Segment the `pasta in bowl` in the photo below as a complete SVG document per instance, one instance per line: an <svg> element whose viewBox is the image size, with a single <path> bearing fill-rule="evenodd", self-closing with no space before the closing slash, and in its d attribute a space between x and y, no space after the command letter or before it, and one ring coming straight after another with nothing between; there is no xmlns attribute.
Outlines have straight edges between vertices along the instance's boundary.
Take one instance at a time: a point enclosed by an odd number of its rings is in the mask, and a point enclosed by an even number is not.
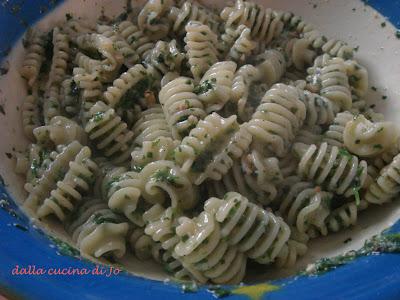
<svg viewBox="0 0 400 300"><path fill-rule="evenodd" d="M133 259L153 261L163 266L176 278L194 280L201 283L236 284L244 280L248 264L261 264L268 268L293 266L311 248L310 241L355 225L360 215L375 205L389 202L399 193L397 129L364 100L368 87L368 73L353 47L342 41L328 38L312 25L295 14L240 0L217 11L194 1L151 1L119 18L103 18L92 24L71 15L48 30L32 29L27 36L28 47L19 72L26 81L27 96L21 109L23 130L30 143L26 151L17 157L17 171L26 178L25 190L28 194L23 206L33 217L47 223L61 225L68 237L79 249L82 255L106 260Z"/></svg>

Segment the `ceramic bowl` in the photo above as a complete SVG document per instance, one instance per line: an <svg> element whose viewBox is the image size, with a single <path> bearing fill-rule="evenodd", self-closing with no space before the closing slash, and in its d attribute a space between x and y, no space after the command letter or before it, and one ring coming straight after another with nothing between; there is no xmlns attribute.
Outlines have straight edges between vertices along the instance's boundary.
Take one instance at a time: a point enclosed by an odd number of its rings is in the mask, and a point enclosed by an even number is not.
<svg viewBox="0 0 400 300"><path fill-rule="evenodd" d="M350 229L312 242L308 254L291 270L278 271L272 268L256 269L243 286L223 286L218 289L202 286L183 285L167 280L163 271L150 263L135 262L128 265L127 271L112 270L107 266L80 258L75 250L53 238L49 238L47 229L41 230L15 205L24 200L23 179L15 174L15 152L24 149L28 143L22 132L20 108L26 92L18 71L23 56L22 35L28 26L50 28L69 13L93 20L103 12L108 16L119 15L124 8L125 1L93 0L46 1L42 0L28 1L1 1L0 10L0 55L2 60L0 82L0 163L1 184L0 190L0 293L10 298L37 299L163 299L167 298L184 299L212 299L215 295L226 296L236 299L322 299L400 299L400 254L386 253L400 248L387 249L378 244L354 255L337 256L363 246L364 242L389 227L385 234L396 246L400 245L397 233L400 227L396 222L400 215L399 206L396 202L364 212L360 215L358 225ZM400 66L400 33L396 30L400 17L400 2L390 0L372 0L363 2L356 0L295 0L261 0L256 2L277 9L292 11L315 25L328 36L341 39L358 49L356 58L368 68L371 88L366 99L389 119L400 126L400 86L399 82ZM340 266L327 265L330 270L317 275L309 275L298 273L308 265L324 257L335 257ZM91 270L87 275L40 275L39 268L67 269L76 268ZM31 266L31 275L20 274L16 271ZM223 6L225 1L208 1L202 3ZM140 7L140 1L133 1L133 6Z"/></svg>

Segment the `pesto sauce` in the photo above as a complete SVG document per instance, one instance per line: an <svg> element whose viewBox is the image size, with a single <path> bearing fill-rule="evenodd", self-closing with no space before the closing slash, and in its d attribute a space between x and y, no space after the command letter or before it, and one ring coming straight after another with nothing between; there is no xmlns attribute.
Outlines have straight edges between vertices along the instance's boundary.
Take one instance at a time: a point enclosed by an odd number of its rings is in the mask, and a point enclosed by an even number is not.
<svg viewBox="0 0 400 300"><path fill-rule="evenodd" d="M80 253L79 250L78 250L67 243L58 238L52 236L48 236L48 237L54 245L58 248L58 252L62 255L67 256L78 257Z"/></svg>
<svg viewBox="0 0 400 300"><path fill-rule="evenodd" d="M80 89L79 87L74 80L71 81L70 90L70 95L74 97L78 97L80 93Z"/></svg>
<svg viewBox="0 0 400 300"><path fill-rule="evenodd" d="M103 215L99 214L95 214L93 218L93 222L98 225L105 223L111 223L115 224L118 222L113 218L104 217Z"/></svg>
<svg viewBox="0 0 400 300"><path fill-rule="evenodd" d="M183 186L176 181L179 180L179 177L175 175L174 174L172 169L170 168L165 168L160 170L159 170L151 177L157 182L165 182L170 184L176 187L181 187Z"/></svg>
<svg viewBox="0 0 400 300"><path fill-rule="evenodd" d="M53 30L51 30L45 37L44 47L45 53L45 59L41 67L39 72L40 74L47 73L49 72L53 56L54 49L53 40Z"/></svg>
<svg viewBox="0 0 400 300"><path fill-rule="evenodd" d="M218 285L217 286L213 286L208 288L207 291L209 291L213 296L217 298L221 298L226 297L232 295L232 294L231 290L226 289Z"/></svg>
<svg viewBox="0 0 400 300"><path fill-rule="evenodd" d="M135 85L135 86L127 90L127 91L121 98L117 106L123 109L127 109L132 108L134 104L138 102L140 99L144 98L144 93L149 90L152 90L153 82L153 81L150 77L146 77L142 79Z"/></svg>
<svg viewBox="0 0 400 300"><path fill-rule="evenodd" d="M216 82L216 78L210 78L212 79L208 79L203 82L195 87L193 91L195 94L200 95L198 94L203 94L209 91L210 90L214 89Z"/></svg>
<svg viewBox="0 0 400 300"><path fill-rule="evenodd" d="M353 250L341 255L331 258L323 258L311 265L306 270L301 273L303 275L318 275L323 274L336 268L340 266L345 265L359 257L375 254L390 253L400 253L400 233L387 233L389 234L382 233L374 236L370 239L366 241L361 249L357 250Z"/></svg>

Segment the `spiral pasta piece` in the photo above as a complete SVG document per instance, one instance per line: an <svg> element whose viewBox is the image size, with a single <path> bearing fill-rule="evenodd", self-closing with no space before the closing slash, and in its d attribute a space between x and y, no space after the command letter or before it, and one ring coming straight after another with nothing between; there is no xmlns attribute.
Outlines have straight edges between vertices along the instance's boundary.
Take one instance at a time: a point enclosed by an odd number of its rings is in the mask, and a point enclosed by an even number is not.
<svg viewBox="0 0 400 300"><path fill-rule="evenodd" d="M391 201L400 191L400 155L396 155L388 166L384 167L378 176L373 183L369 185L363 199L369 203L378 204L383 204Z"/></svg>
<svg viewBox="0 0 400 300"><path fill-rule="evenodd" d="M308 126L321 125L325 125L332 124L335 120L335 116L338 111L337 106L325 97L315 94L305 90L304 92L305 98L306 112L307 110L305 124Z"/></svg>
<svg viewBox="0 0 400 300"><path fill-rule="evenodd" d="M30 144L27 150L26 154L28 161L28 168L26 171L26 183L23 188L29 193L31 193L50 164L56 157L59 153L56 151L51 151L47 149L44 145L36 144Z"/></svg>
<svg viewBox="0 0 400 300"><path fill-rule="evenodd" d="M352 94L360 98L364 97L368 89L369 84L368 81L368 73L365 67L364 67L354 60L346 60L345 63L347 74L349 78L349 83L351 88Z"/></svg>
<svg viewBox="0 0 400 300"><path fill-rule="evenodd" d="M327 219L327 226L330 232L336 232L342 229L347 228L351 226L356 224L357 221L358 211L361 207L366 205L362 199L361 204L354 202L347 203L332 211L329 215Z"/></svg>
<svg viewBox="0 0 400 300"><path fill-rule="evenodd" d="M86 20L82 18L74 18L73 16L69 16L72 17L66 20L68 21L64 23L63 28L63 32L65 32L71 39L75 44L77 41L78 36L80 36L84 34L87 34L94 31L94 27Z"/></svg>
<svg viewBox="0 0 400 300"><path fill-rule="evenodd" d="M133 223L141 227L144 225L142 217L143 211L142 212L141 189L141 181L137 172L120 172L123 170L113 170L111 178L107 178L103 184L106 184L106 189L103 193L107 195L108 203L108 207L115 212L123 214L129 220Z"/></svg>
<svg viewBox="0 0 400 300"><path fill-rule="evenodd" d="M240 252L245 252L249 258L256 260L259 264L270 264L280 257L287 262L288 241L291 233L289 226L280 218L248 201L248 199L235 192L228 192L223 199L211 198L205 203L205 212L215 215L215 220L221 225L221 238L226 240L230 246L236 246Z"/></svg>
<svg viewBox="0 0 400 300"><path fill-rule="evenodd" d="M251 117L260 102L262 97L267 89L267 86L262 84L260 81L263 75L261 73L257 68L250 64L242 66L238 69L233 79L232 88L232 98L233 102L237 104L237 114L241 121L248 121Z"/></svg>
<svg viewBox="0 0 400 300"><path fill-rule="evenodd" d="M140 113L139 118L132 129L134 141L134 144L138 145L142 145L144 142L148 141L152 142L161 137L167 137L172 138L172 134L169 126L165 117L162 109L160 105L156 105Z"/></svg>
<svg viewBox="0 0 400 300"><path fill-rule="evenodd" d="M312 183L299 181L299 182L292 185L286 197L280 205L279 211L289 226L294 226L300 234L306 234L311 237L315 237L317 234L328 235L327 220L331 212L330 209L330 202L333 197L333 194L328 192L322 191L320 187L314 187Z"/></svg>
<svg viewBox="0 0 400 300"><path fill-rule="evenodd" d="M343 141L346 148L351 152L362 157L374 157L392 149L399 137L399 133L392 122L379 122L373 123L367 120L362 114L356 116L351 120L347 122L343 132Z"/></svg>
<svg viewBox="0 0 400 300"><path fill-rule="evenodd" d="M77 141L85 146L87 143L87 137L82 127L72 120L61 116L54 116L50 121L49 125L37 127L32 131L36 139L37 143L42 144L46 144L52 146L62 145L66 145L74 141Z"/></svg>
<svg viewBox="0 0 400 300"><path fill-rule="evenodd" d="M82 255L87 255L98 258L101 257L113 256L119 258L125 254L126 250L126 239L129 227L129 226L125 219L114 213L109 209L99 205L87 208L88 212L83 211L81 215L88 216L84 223L78 226L72 231L72 235Z"/></svg>
<svg viewBox="0 0 400 300"><path fill-rule="evenodd" d="M131 163L133 169L142 168L148 164L148 163L160 160L173 160L174 149L180 144L179 141L173 139L169 137L160 137L151 141L144 141L141 148L136 149L131 153L132 159Z"/></svg>
<svg viewBox="0 0 400 300"><path fill-rule="evenodd" d="M194 219L183 217L178 220L179 224L176 229L176 233L180 239L179 243L174 247L174 256L181 262L183 266L194 278L200 282L205 283L210 279L213 283L222 284L237 284L242 280L245 271L247 259L246 255L238 251L237 247L231 247L222 238L220 225L215 219L213 215L207 212L203 212Z"/></svg>
<svg viewBox="0 0 400 300"><path fill-rule="evenodd" d="M174 0L149 0L144 6L140 12L138 16L138 25L141 30L147 33L149 33L153 40L163 39L168 34L170 27L169 22L167 18L167 13L171 8L174 3Z"/></svg>
<svg viewBox="0 0 400 300"><path fill-rule="evenodd" d="M176 34L181 36L185 34L185 28L187 24L191 21L196 21L208 26L212 32L218 32L218 26L219 16L210 11L206 9L202 6L195 2L191 1L185 1L178 7L174 6L172 7L168 16L169 20L172 22L172 26L171 30Z"/></svg>
<svg viewBox="0 0 400 300"><path fill-rule="evenodd" d="M399 149L398 142L389 150L383 153L379 156L369 160L368 163L368 173L370 177L374 179L378 177L381 170L386 166L390 164L395 156L400 153Z"/></svg>
<svg viewBox="0 0 400 300"><path fill-rule="evenodd" d="M190 132L189 136L185 137L175 151L175 159L182 168L183 172L188 173L196 185L200 184L206 179L220 180L224 174L226 174L233 164L233 160L239 158L248 148L251 142L251 135L247 132L246 124L239 126L236 120L236 116L232 116L226 119L223 118L216 113L212 113L203 120Z"/></svg>
<svg viewBox="0 0 400 300"><path fill-rule="evenodd" d="M186 210L193 208L197 202L196 188L187 177L173 161L160 160L147 164L140 173L142 196L148 203L155 204L163 204L166 200L166 194L169 197L172 208L180 208Z"/></svg>
<svg viewBox="0 0 400 300"><path fill-rule="evenodd" d="M282 77L285 72L287 67L287 63L286 59L284 55L281 51L275 49L271 49L264 52L256 56L256 67L260 73L262 80L270 86L279 81Z"/></svg>
<svg viewBox="0 0 400 300"><path fill-rule="evenodd" d="M129 158L130 154L130 146L133 136L133 132L127 129L127 124L122 121L120 117L116 115L115 111L102 102L97 102L90 110L91 117L85 127L85 129L90 139L95 143L97 148L107 157L112 158L115 163L123 162Z"/></svg>
<svg viewBox="0 0 400 300"><path fill-rule="evenodd" d="M236 62L241 63L245 62L246 59L256 47L256 43L251 39L251 33L250 29L243 25L242 25L237 28L238 34L238 36L229 51L228 58L233 60Z"/></svg>
<svg viewBox="0 0 400 300"><path fill-rule="evenodd" d="M154 46L154 44L148 35L147 35L135 25L131 22L126 20L116 25L116 29L120 36L124 38L126 41L133 49L138 54L140 59L144 59Z"/></svg>
<svg viewBox="0 0 400 300"><path fill-rule="evenodd" d="M342 110L349 110L352 106L352 100L350 86L345 63L342 59L337 57L333 58L325 55L316 58L314 62L314 66L309 68L308 71L309 76L307 78L310 90L319 94L327 98L337 105Z"/></svg>
<svg viewBox="0 0 400 300"><path fill-rule="evenodd" d="M332 123L324 134L324 136L323 141L329 144L330 145L340 147L344 146L343 134L347 123L353 120L354 116L350 112L346 111L336 114L336 115Z"/></svg>
<svg viewBox="0 0 400 300"><path fill-rule="evenodd" d="M40 71L45 60L46 48L46 36L41 34L38 32L29 32L27 38L29 42L29 47L28 45L27 53L23 61L20 71L21 76L27 80L29 86L33 87L37 81Z"/></svg>
<svg viewBox="0 0 400 300"><path fill-rule="evenodd" d="M46 85L46 89L48 89L54 85L59 86L67 73L67 69L70 57L70 50L69 39L68 35L61 33L61 30L57 27L53 29L53 40L52 42L54 47L52 61L50 70L49 75L49 79Z"/></svg>
<svg viewBox="0 0 400 300"><path fill-rule="evenodd" d="M99 55L103 61L103 66L102 66L105 71L113 71L121 66L123 58L117 51L112 39L101 34L93 33L79 35L76 41L79 48L84 50L93 52L97 51Z"/></svg>
<svg viewBox="0 0 400 300"><path fill-rule="evenodd" d="M239 193L247 198L254 203L262 205L268 205L276 199L277 193L277 185L283 178L277 158L271 157L265 158L258 150L252 150L241 157L240 161L236 160L227 174L222 177L221 181L215 181L207 182L206 184L212 195L216 195L221 198L229 191L234 191Z"/></svg>
<svg viewBox="0 0 400 300"><path fill-rule="evenodd" d="M221 110L226 103L230 100L231 96L232 86L234 74L236 70L236 63L229 61L222 61L216 63L209 68L200 81L199 85L195 88L194 92L198 95L198 97L203 103L205 107L206 113Z"/></svg>
<svg viewBox="0 0 400 300"><path fill-rule="evenodd" d="M97 24L97 32L105 37L109 38L113 42L113 46L119 55L123 57L123 62L125 66L129 68L133 66L139 62L139 56L123 37L121 37L117 31L111 26Z"/></svg>
<svg viewBox="0 0 400 300"><path fill-rule="evenodd" d="M173 257L173 249L179 241L179 237L175 233L175 229L177 224L177 220L180 215L181 214L170 207L166 209L157 204L144 213L143 217L146 223L145 233L152 238L155 242L159 244L162 250L160 257L161 262L168 273L173 274L175 278L182 279L191 277L190 276L189 272L183 268L182 264L178 260Z"/></svg>
<svg viewBox="0 0 400 300"><path fill-rule="evenodd" d="M91 152L89 147L83 147L75 157L74 161L70 162L68 171L62 180L57 182L57 188L51 191L50 197L46 198L36 212L39 218L54 214L60 221L64 221L69 214L73 211L82 199L83 195L89 191L94 182L95 174L97 167L96 163L90 160Z"/></svg>
<svg viewBox="0 0 400 300"><path fill-rule="evenodd" d="M203 119L206 115L203 103L199 100L197 95L194 92L195 89L193 80L187 77L179 77L164 85L159 94L159 100L161 104L168 123L172 131L173 138L180 139L188 134L192 128L196 126L199 120Z"/></svg>
<svg viewBox="0 0 400 300"><path fill-rule="evenodd" d="M246 2L242 0L236 0L234 7L225 7L221 13L222 20L226 22L224 27L235 27L243 24L250 28L251 32L251 37L268 45L272 40L280 35L283 29L283 23L280 19L279 15L274 13L271 9L267 9L257 4L250 2Z"/></svg>
<svg viewBox="0 0 400 300"><path fill-rule="evenodd" d="M112 85L108 87L104 94L104 98L108 104L112 107L114 107L120 103L122 97L127 94L130 90L135 88L136 85L139 85L139 89L145 83L147 72L143 65L139 64L136 64L125 72L121 74L119 78L115 79ZM131 97L136 95L127 95Z"/></svg>
<svg viewBox="0 0 400 300"><path fill-rule="evenodd" d="M186 57L184 53L181 53L177 46L176 40L171 40L170 42L158 41L155 46L151 51L146 58L146 62L150 65L154 67L160 74L164 75L170 72L180 72L182 66L185 62Z"/></svg>
<svg viewBox="0 0 400 300"><path fill-rule="evenodd" d="M367 175L367 163L362 160L360 161L357 156L352 155L342 148L340 149L335 146L330 146L326 143L322 143L318 148L316 145L307 145L298 143L294 145L294 150L301 159L298 168L298 173L302 178L314 181L316 184L321 185L328 191L332 191L339 195L344 195L348 197L352 195L357 196L358 190L365 187Z"/></svg>
<svg viewBox="0 0 400 300"><path fill-rule="evenodd" d="M21 113L22 111L22 123L25 135L31 140L34 140L33 130L41 125L40 117L39 104L39 100L37 95L31 94L32 95L28 95L23 103Z"/></svg>
<svg viewBox="0 0 400 300"><path fill-rule="evenodd" d="M252 135L255 140L270 148L271 151L279 157L283 157L288 151L291 143L294 139L296 133L302 125L306 116L306 108L303 101L300 101L304 96L300 89L282 84L275 84L264 96L248 124L248 130Z"/></svg>
<svg viewBox="0 0 400 300"><path fill-rule="evenodd" d="M68 77L62 81L60 89L60 99L62 112L66 115L70 117L72 117L78 114L80 109L79 104L79 99L80 89L76 84L72 77Z"/></svg>
<svg viewBox="0 0 400 300"><path fill-rule="evenodd" d="M82 148L82 145L75 141L64 147L61 146L53 162L51 162L30 192L23 206L36 212L37 207L50 195L51 190L53 190L56 186L58 179L62 179L59 175L64 176L68 169L69 162L72 161Z"/></svg>
<svg viewBox="0 0 400 300"><path fill-rule="evenodd" d="M99 99L102 95L102 84L99 78L96 73L87 73L85 69L81 68L73 68L73 80L76 86L74 93L79 93L79 97L81 105L79 116L80 120L85 126L91 117L90 111L91 109ZM79 91L75 90L79 88Z"/></svg>
<svg viewBox="0 0 400 300"><path fill-rule="evenodd" d="M217 36L208 26L196 21L190 21L185 27L186 33L184 41L186 45L184 50L186 50L191 72L197 82L211 66L218 61L216 48L217 42Z"/></svg>
<svg viewBox="0 0 400 300"><path fill-rule="evenodd" d="M304 70L306 67L311 66L316 56L316 52L311 49L311 42L304 38L300 39L295 38L290 40L289 40L286 46L285 51L286 54L289 58L288 64L289 66L293 65L296 69L300 70Z"/></svg>
<svg viewBox="0 0 400 300"><path fill-rule="evenodd" d="M322 131L321 127L313 125L312 127L304 126L299 130L295 138L294 143L301 143L311 145L309 144L314 144L319 145L322 141Z"/></svg>

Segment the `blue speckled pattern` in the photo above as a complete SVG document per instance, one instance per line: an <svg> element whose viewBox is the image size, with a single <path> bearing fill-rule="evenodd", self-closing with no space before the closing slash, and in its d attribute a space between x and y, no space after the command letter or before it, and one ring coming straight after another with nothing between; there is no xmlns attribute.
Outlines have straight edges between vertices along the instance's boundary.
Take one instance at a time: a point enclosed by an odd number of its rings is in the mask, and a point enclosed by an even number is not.
<svg viewBox="0 0 400 300"><path fill-rule="evenodd" d="M94 264L68 256L60 255L55 247L45 235L31 226L26 218L21 214L8 196L4 188L0 186L0 198L11 201L10 206L0 210L0 291L4 291L9 295L15 295L28 299L61 299L65 300L74 299L154 299L213 299L212 295L203 287L194 293L183 293L179 286L135 277L124 273L110 277L94 275L78 276L14 276L10 273L16 265L23 266L33 265L45 268L70 267L75 268L93 268ZM400 255L392 254L382 254L358 258L353 262L320 276L303 276L271 282L281 287L277 290L266 294L263 299L386 299L400 299ZM31 0L32 1L16 0L14 1L0 1L0 58L6 54L11 45L24 31L28 25L33 23L47 11L52 9L59 1ZM393 24L400 26L400 2L392 0L371 0L366 2L385 15ZM400 232L400 221L389 230L393 232ZM230 296L229 299L244 299L244 296ZM18 217L13 216L13 210L17 211Z"/></svg>

